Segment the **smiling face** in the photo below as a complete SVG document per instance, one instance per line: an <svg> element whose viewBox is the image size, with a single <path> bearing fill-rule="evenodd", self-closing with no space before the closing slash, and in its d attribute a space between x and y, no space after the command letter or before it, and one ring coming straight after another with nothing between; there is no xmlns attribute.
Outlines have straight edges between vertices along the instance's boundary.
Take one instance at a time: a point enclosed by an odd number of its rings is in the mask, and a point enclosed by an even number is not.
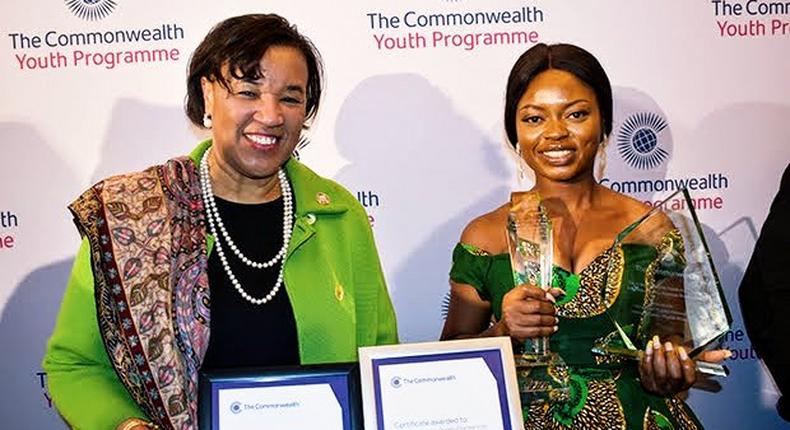
<svg viewBox="0 0 790 430"><path fill-rule="evenodd" d="M272 177L291 155L299 139L305 118L308 71L304 55L295 48L284 46L273 46L266 51L260 61L260 78L256 80L237 79L232 76L227 66L223 66L222 73L229 85L230 91L217 80L210 81L206 77L201 80L206 111L212 118L213 151L212 156L221 169L237 182L242 182L247 179L258 180Z"/></svg>
<svg viewBox="0 0 790 430"><path fill-rule="evenodd" d="M530 83L518 103L516 114L516 130L521 154L526 163L535 171L537 179L563 182L576 180L586 175L592 176L594 160L601 139L602 121L595 93L589 86L572 74L562 70L550 69L538 74Z"/></svg>

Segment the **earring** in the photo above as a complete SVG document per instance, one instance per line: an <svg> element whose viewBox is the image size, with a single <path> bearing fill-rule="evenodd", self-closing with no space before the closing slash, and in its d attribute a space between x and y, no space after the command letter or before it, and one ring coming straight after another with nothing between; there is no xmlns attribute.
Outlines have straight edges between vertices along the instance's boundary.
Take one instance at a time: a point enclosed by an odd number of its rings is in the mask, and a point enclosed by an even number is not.
<svg viewBox="0 0 790 430"><path fill-rule="evenodd" d="M603 175L606 165L606 160L607 156L606 152L606 148L608 141L608 136L604 133L600 144L598 150L596 157L596 178L599 183L603 179Z"/></svg>
<svg viewBox="0 0 790 430"><path fill-rule="evenodd" d="M524 161L522 157L521 148L518 144L516 144L517 162L518 180L520 185L524 181L526 174L525 172Z"/></svg>
<svg viewBox="0 0 790 430"><path fill-rule="evenodd" d="M204 113L203 118L203 124L204 128L209 129L211 129L213 125L211 116L207 113Z"/></svg>

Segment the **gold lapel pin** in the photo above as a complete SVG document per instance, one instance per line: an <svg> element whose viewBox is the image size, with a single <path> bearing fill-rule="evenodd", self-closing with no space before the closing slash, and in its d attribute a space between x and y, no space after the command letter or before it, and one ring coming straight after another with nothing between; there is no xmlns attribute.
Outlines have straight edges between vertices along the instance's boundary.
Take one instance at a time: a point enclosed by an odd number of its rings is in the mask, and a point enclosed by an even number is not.
<svg viewBox="0 0 790 430"><path fill-rule="evenodd" d="M331 199L330 198L326 193L322 192L318 192L316 195L316 200L318 204L323 205L325 206L330 204L331 203Z"/></svg>

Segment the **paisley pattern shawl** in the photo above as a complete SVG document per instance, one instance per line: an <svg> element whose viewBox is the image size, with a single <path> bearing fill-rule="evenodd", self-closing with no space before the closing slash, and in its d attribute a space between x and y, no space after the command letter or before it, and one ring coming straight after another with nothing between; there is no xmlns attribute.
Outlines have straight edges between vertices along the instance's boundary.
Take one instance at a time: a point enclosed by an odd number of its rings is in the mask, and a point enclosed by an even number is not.
<svg viewBox="0 0 790 430"><path fill-rule="evenodd" d="M77 226L90 243L99 326L110 360L123 384L150 419L164 429L187 430L197 428L197 372L207 346L209 331L207 263L205 252L206 231L197 170L190 158L181 157L138 173L107 178L87 191L70 206Z"/></svg>

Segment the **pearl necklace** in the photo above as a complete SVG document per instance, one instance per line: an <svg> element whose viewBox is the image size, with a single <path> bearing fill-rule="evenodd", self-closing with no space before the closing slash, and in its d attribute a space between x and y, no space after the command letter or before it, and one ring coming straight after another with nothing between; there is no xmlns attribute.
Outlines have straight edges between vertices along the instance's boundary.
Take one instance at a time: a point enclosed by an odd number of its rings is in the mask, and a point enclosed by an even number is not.
<svg viewBox="0 0 790 430"><path fill-rule="evenodd" d="M278 293L283 281L284 259L291 236L293 224L293 196L287 177L283 169L278 170L278 178L284 201L283 230L283 244L278 253L271 259L265 262L256 262L245 256L233 241L228 233L220 216L216 204L209 174L208 157L209 149L204 154L200 163L199 172L201 188L209 226L212 234L215 238L215 245L223 268L234 287L244 299L253 304L260 305L268 302ZM231 269L221 243L218 227L222 238L237 257L248 266L258 269L269 268L280 262L280 269L274 287L262 298L255 299L245 291Z"/></svg>

